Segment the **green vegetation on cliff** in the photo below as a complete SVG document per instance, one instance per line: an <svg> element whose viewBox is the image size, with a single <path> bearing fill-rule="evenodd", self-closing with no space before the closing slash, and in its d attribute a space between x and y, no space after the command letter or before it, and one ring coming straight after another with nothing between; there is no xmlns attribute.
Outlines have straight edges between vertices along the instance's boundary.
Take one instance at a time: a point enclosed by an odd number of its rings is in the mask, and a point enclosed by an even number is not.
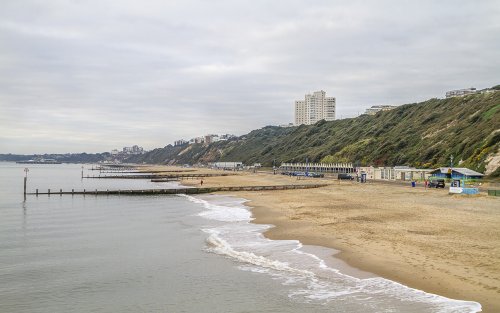
<svg viewBox="0 0 500 313"><path fill-rule="evenodd" d="M373 116L363 115L359 117L328 122L321 121L313 125L284 128L269 126L251 132L234 140L217 142L206 146L200 144L180 147L169 146L152 151L131 161L176 164L221 161L242 161L246 164L259 163L270 166L275 159L276 163L305 161L306 157L312 162L352 162L357 165L368 165L383 166L406 165L428 168L449 165L450 155L454 155L454 164L484 172L486 166L493 155L498 154L500 143L500 92L495 92L445 99L431 99L425 102L403 105L390 111L380 112ZM498 172L496 165L491 172Z"/></svg>

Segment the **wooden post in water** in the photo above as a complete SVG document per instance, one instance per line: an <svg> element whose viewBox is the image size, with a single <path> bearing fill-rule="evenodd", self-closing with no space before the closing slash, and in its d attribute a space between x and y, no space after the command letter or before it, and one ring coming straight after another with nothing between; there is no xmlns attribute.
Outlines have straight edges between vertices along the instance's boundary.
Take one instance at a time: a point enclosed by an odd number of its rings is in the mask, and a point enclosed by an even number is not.
<svg viewBox="0 0 500 313"><path fill-rule="evenodd" d="M60 189L60 196L62 196L62 189Z"/></svg>
<svg viewBox="0 0 500 313"><path fill-rule="evenodd" d="M72 195L74 195L74 189L72 189Z"/></svg>
<svg viewBox="0 0 500 313"><path fill-rule="evenodd" d="M25 199L26 199L26 195L27 181L27 177L29 170L30 169L26 168L24 170L25 174L24 181L24 192L23 194Z"/></svg>
<svg viewBox="0 0 500 313"><path fill-rule="evenodd" d="M50 197L50 189L48 189L48 194Z"/></svg>
<svg viewBox="0 0 500 313"><path fill-rule="evenodd" d="M37 188L36 191L36 195L38 198L38 193L39 193Z"/></svg>

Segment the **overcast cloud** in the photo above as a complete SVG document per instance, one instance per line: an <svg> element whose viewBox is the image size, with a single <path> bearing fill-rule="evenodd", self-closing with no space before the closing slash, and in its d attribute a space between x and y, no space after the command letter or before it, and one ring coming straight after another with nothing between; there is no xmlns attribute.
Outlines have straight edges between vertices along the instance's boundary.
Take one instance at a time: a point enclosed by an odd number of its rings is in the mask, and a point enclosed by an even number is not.
<svg viewBox="0 0 500 313"><path fill-rule="evenodd" d="M468 87L486 88L500 83L500 1L219 1L190 1L62 0L46 1L7 0L0 3L0 153L100 152L137 144L149 149L164 146L180 138L186 139L209 133L233 133L238 135L263 126L287 123L293 121L293 102L311 91L322 90L337 98L337 118L356 116L372 105L410 103L444 95L447 90Z"/></svg>

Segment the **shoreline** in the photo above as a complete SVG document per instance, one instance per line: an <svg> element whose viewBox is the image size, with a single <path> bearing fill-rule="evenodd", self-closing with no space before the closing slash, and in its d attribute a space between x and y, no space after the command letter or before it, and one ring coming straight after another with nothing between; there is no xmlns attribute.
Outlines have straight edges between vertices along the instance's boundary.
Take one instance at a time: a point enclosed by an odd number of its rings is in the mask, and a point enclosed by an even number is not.
<svg viewBox="0 0 500 313"><path fill-rule="evenodd" d="M387 257L383 254L375 255L359 250L360 245L352 246L333 237L327 233L315 230L319 226L309 222L287 218L279 208L271 208L271 205L262 205L259 201L258 196L247 193L237 195L249 200L247 204L251 209L254 219L251 223L262 224L269 224L275 226L262 233L267 238L273 240L299 240L303 245L324 247L340 251L329 256L341 260L353 269L373 274L418 290L456 300L475 301L481 304L483 312L499 312L500 302L493 297L484 296L482 292L458 278L452 277L449 271L443 272L434 270L427 276L422 277L422 273L415 273L413 268L408 268L397 259ZM450 285L456 285L455 289Z"/></svg>
<svg viewBox="0 0 500 313"><path fill-rule="evenodd" d="M366 279L374 279L381 278L387 281L388 285L397 286L404 295L407 292L423 297L424 303L433 299L438 299L446 303L451 302L463 309L462 304L471 310L461 312L479 312L480 304L476 302L467 301L465 300L448 298L441 295L434 294L415 288L411 288L396 281L386 279L372 273L363 271L348 264L341 259L334 256L341 252L332 248L319 245L305 244L302 241L295 238L288 238L272 239L264 234L277 226L266 223L254 223L253 207L249 205L250 200L234 194L216 193L210 195L190 196L190 197L206 201L210 204L218 205L217 200L213 201L210 197L220 197L235 200L238 205L243 204L245 210L250 213L249 218L246 223L250 224L267 226L257 231L262 237L274 242L293 242L301 247L292 250L299 250L306 254L313 255L314 259L319 260L331 269L343 276L361 280ZM239 261L247 262L251 265L261 266L260 262L255 263L252 259L248 260L242 259L238 256L227 254ZM234 206L222 204L231 210ZM451 308L449 306L444 312L453 312L448 310ZM282 259L275 262L287 262ZM269 258L265 252L264 259ZM275 261L272 257L268 260ZM409 307L413 304L408 303ZM298 271L301 271L300 265Z"/></svg>
<svg viewBox="0 0 500 313"><path fill-rule="evenodd" d="M497 208L500 201L486 196L469 197L451 196L445 191L370 183L362 184L327 180L330 185L317 189L288 191L238 192L228 194L246 199L254 218L253 223L275 225L262 234L267 238L274 240L299 240L302 244L330 248L341 251L330 257L342 260L349 266L402 284L415 289L453 299L480 302L483 312L500 312L500 265L497 261L500 257L500 212ZM204 186L215 186L244 184L279 184L296 180L278 175L243 173L239 176L210 178L204 181ZM311 183L321 180L304 180ZM196 182L185 182L190 185Z"/></svg>
<svg viewBox="0 0 500 313"><path fill-rule="evenodd" d="M266 219L266 213L258 213L259 217L256 216L256 210L268 211L267 207L256 207L252 205L252 200L232 194L216 193L221 195L238 199L242 199L245 206L250 212L252 218L249 222L253 224L270 226L266 231L261 232L264 237L271 240L298 240L302 245L301 250L314 254L322 259L329 266L345 274L359 279L381 277L373 273L356 267L340 257L343 251L333 246L329 245L319 244L315 239L311 238L301 237L297 238L279 234L280 235L273 235L274 232L279 232L279 226Z"/></svg>
<svg viewBox="0 0 500 313"><path fill-rule="evenodd" d="M359 252L348 249L343 244L338 244L335 240L327 238L321 235L306 234L298 234L296 230L306 229L311 226L306 223L295 223L291 224L286 221L280 221L275 217L269 217L269 212L262 212L269 209L265 207L256 207L252 205L252 201L248 200L248 205L254 218L251 223L267 225L272 225L273 227L261 233L267 238L273 240L297 240L305 246L322 247L336 251L328 256L343 262L349 267L348 271L359 271L363 273L371 274L376 277L382 277L409 287L449 298L455 300L473 301L469 299L454 298L455 294L448 293L446 289L430 290L428 285L415 283L414 279L403 279L400 274L395 274L394 269L390 266L380 266L374 263L373 260L361 262ZM350 275L347 271L342 273ZM353 274L354 277L359 277Z"/></svg>

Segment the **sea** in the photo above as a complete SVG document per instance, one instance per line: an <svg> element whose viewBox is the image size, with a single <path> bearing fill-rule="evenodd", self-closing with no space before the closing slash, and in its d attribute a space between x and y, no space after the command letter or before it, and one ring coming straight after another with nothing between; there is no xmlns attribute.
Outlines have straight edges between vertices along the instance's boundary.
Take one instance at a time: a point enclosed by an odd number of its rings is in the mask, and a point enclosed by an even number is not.
<svg viewBox="0 0 500 313"><path fill-rule="evenodd" d="M227 195L182 196L178 195L135 196L127 195L28 195L23 197L24 168L28 167L27 192L53 190L82 190L178 188L178 182L153 183L148 180L126 179L81 179L82 166L85 175L92 175L91 166L75 164L31 165L0 163L0 312L38 312L42 313L65 312L349 312L478 312L482 308L478 302L451 299L417 290L377 276L361 274L334 260L334 250L304 245L295 240L268 240L261 233L273 226L253 224L251 210L243 199Z"/></svg>

